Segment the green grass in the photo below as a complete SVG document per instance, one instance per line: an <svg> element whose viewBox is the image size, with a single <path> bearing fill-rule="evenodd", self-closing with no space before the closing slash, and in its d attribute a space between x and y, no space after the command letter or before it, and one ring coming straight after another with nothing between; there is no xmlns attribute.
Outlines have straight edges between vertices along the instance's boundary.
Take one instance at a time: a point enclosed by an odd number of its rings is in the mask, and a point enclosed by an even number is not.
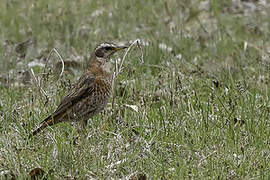
<svg viewBox="0 0 270 180"><path fill-rule="evenodd" d="M270 102L269 98L270 42L270 2L266 0L266 5L250 3L258 8L254 12L241 1L238 9L233 1L226 0L189 1L167 0L167 5L162 1L134 1L130 0L108 1L63 1L42 0L36 1L3 0L0 4L0 87L0 179L13 177L21 179L29 178L30 171L38 167L44 170L44 178L56 179L73 178L79 179L90 178L103 179L138 178L140 174L152 179L270 179L270 131L269 112ZM80 75L87 64L89 53L97 43L105 41L127 42L138 38L149 44L142 47L144 62L140 62L141 52L139 48L133 48L127 57L124 71L117 80L114 112L110 102L104 111L89 121L85 135L79 134L77 124L62 123L47 129L40 135L30 140L25 140L32 129L37 127L42 120L55 109L72 84ZM59 80L54 73L49 73L59 61L57 56L50 57L49 66L45 71L47 75L42 76L43 67L33 67L36 77L40 79L42 88L48 96L48 101L33 81L27 84L24 80L30 70L28 63L35 59L42 61L40 56L47 57L52 48L57 48L64 59L78 62L83 65L72 73L66 73ZM30 37L31 41L24 58L20 58L16 50L17 45ZM172 48L170 51L160 48L161 43ZM135 111L125 105L136 105L139 111Z"/></svg>

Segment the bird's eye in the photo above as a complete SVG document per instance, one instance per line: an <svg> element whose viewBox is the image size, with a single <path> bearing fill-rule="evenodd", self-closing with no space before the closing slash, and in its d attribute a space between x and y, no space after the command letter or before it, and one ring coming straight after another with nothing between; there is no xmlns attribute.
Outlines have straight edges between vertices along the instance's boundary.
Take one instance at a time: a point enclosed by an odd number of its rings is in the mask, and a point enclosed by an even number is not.
<svg viewBox="0 0 270 180"><path fill-rule="evenodd" d="M104 49L107 51L113 50L113 47L105 47Z"/></svg>

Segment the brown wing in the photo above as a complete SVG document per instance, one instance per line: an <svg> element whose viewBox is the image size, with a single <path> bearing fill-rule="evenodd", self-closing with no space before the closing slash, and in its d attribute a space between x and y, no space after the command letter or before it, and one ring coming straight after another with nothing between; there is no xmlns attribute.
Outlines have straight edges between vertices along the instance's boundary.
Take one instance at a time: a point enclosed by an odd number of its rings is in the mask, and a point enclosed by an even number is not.
<svg viewBox="0 0 270 180"><path fill-rule="evenodd" d="M85 72L81 77L79 80L71 90L69 94L63 99L61 103L53 114L49 116L43 121L41 122L39 127L30 134L29 138L37 134L43 130L45 128L61 121L62 117L65 116L68 111L72 109L74 105L76 105L79 101L87 96L93 92L93 86L95 81L95 77L92 73L88 72Z"/></svg>
<svg viewBox="0 0 270 180"><path fill-rule="evenodd" d="M45 120L41 122L41 124L52 118L55 120L54 124L57 123L58 117L60 117L64 115L67 111L72 109L72 107L76 104L82 99L89 95L93 90L93 85L95 80L95 76L91 73L89 72L84 73L81 77L71 90L67 96L65 96L61 103L53 114L45 119Z"/></svg>

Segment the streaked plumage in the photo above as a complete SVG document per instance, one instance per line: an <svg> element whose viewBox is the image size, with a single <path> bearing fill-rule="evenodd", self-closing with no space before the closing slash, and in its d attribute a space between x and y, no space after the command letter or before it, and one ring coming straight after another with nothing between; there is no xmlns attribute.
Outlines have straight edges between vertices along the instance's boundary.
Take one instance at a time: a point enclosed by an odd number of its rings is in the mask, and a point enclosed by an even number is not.
<svg viewBox="0 0 270 180"><path fill-rule="evenodd" d="M52 115L48 116L45 120L41 122L39 128L38 128L32 132L31 136L35 135L42 131L46 127L62 122L67 122L86 121L98 113L103 110L107 103L111 94L111 89L112 73L111 64L109 61L109 57L117 51L126 48L125 46L118 46L114 44L110 43L102 43L96 47L90 58L90 63L89 67L83 74L78 81L73 87L70 91L67 96L65 96L56 110Z"/></svg>

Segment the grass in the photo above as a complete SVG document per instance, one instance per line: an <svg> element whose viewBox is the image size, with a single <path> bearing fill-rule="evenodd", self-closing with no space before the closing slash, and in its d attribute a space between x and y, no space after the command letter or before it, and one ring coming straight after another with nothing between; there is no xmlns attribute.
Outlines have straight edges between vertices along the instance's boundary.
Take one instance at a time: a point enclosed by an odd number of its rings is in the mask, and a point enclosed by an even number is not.
<svg viewBox="0 0 270 180"><path fill-rule="evenodd" d="M32 1L5 0L0 5L0 39L1 43L0 50L0 177L24 179L30 178L29 173L36 168L40 168L44 171L43 178L60 179L68 178L75 179L93 178L98 179L137 179L145 177L153 179L270 179L270 162L269 139L270 134L269 111L269 73L270 27L269 22L270 2L242 2L238 4L231 0L183 1L171 0L165 1L133 1L129 0L109 1L55 1L49 0ZM55 109L72 84L80 75L87 64L89 53L99 41L118 41L125 42L141 38L143 45L144 63L140 62L141 50L134 48L125 61L125 69L116 82L116 105L113 112L110 102L104 111L89 121L85 136L77 132L77 124L62 123L46 130L40 135L30 140L24 140L33 128ZM49 99L47 100L31 80L29 63L35 61L43 63L52 48L56 48L65 59L81 65L68 72L59 80L53 71L59 61L57 56L53 56L49 62L50 67L46 69L46 76L42 75L44 68L39 66L32 67ZM28 39L32 40L23 52L16 50L18 44ZM127 106L133 105L138 107L138 112Z"/></svg>

